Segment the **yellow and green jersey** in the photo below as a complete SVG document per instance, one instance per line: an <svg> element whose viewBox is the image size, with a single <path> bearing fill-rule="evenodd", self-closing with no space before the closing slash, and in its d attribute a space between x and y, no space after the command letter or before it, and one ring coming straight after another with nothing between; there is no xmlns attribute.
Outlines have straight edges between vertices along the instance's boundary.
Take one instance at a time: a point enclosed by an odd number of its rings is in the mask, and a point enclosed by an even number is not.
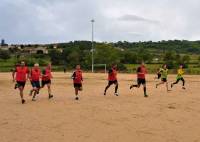
<svg viewBox="0 0 200 142"><path fill-rule="evenodd" d="M182 69L178 69L177 72L177 79L183 78L184 70Z"/></svg>
<svg viewBox="0 0 200 142"><path fill-rule="evenodd" d="M165 69L161 68L159 72L161 73L161 78L164 79L162 78L167 79L168 73L168 69Z"/></svg>

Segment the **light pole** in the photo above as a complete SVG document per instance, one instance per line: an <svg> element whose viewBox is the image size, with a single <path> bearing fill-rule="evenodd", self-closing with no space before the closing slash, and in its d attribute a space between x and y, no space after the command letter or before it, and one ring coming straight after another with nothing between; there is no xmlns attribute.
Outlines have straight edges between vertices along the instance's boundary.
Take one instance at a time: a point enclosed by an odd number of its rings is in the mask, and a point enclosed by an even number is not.
<svg viewBox="0 0 200 142"><path fill-rule="evenodd" d="M95 20L93 19L91 20L92 26L92 74L94 71L94 24Z"/></svg>

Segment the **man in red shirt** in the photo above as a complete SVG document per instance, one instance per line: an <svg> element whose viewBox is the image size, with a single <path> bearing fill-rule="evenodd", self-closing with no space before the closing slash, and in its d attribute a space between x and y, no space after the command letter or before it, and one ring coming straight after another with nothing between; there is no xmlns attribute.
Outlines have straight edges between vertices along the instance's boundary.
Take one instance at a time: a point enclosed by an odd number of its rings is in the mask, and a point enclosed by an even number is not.
<svg viewBox="0 0 200 142"><path fill-rule="evenodd" d="M24 88L27 80L28 79L29 71L28 67L25 66L25 62L23 60L20 65L21 66L16 66L16 67L12 74L13 80L14 83L16 80L16 87L14 88L18 88L20 92L21 100L22 104L26 103L25 102L25 100L23 96L24 96L23 93Z"/></svg>
<svg viewBox="0 0 200 142"><path fill-rule="evenodd" d="M106 95L107 89L113 84L115 84L115 95L118 96L118 92L117 94L118 88L117 73L117 65L113 64L111 69L109 70L108 75L108 84L105 89L104 94L105 95Z"/></svg>
<svg viewBox="0 0 200 142"><path fill-rule="evenodd" d="M51 63L49 63L47 67L43 70L42 75L42 88L46 85L47 85L49 97L49 99L53 98L53 95L51 93L51 80L52 76L51 71Z"/></svg>
<svg viewBox="0 0 200 142"><path fill-rule="evenodd" d="M34 93L32 100L32 101L36 101L36 95L39 94L40 86L40 82L41 72L39 68L39 64L37 63L33 65L35 66L31 69L30 73L29 77L30 75L30 80L33 88L32 89L30 92L30 96L32 96L33 91Z"/></svg>
<svg viewBox="0 0 200 142"><path fill-rule="evenodd" d="M135 87L139 88L141 84L143 85L144 95L144 97L148 97L147 93L146 92L146 82L145 75L147 72L146 68L144 64L144 62L140 63L142 64L137 68L137 85L131 85L130 88L131 90L134 86Z"/></svg>
<svg viewBox="0 0 200 142"><path fill-rule="evenodd" d="M74 85L76 98L75 99L75 100L79 100L78 93L80 91L82 91L82 84L83 80L81 66L80 65L76 65L76 69L73 73L72 77Z"/></svg>

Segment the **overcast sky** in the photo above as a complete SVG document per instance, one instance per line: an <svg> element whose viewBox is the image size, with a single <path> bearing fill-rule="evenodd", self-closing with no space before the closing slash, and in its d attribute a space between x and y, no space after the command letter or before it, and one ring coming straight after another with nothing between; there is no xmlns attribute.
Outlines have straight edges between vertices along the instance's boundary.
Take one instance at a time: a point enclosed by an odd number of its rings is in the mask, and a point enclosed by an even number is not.
<svg viewBox="0 0 200 142"><path fill-rule="evenodd" d="M9 44L14 43L44 43L65 42L73 40L91 40L91 24L90 19L95 18L95 40L100 41L147 41L151 40L155 41L162 40L175 39L198 40L200 39L200 0L0 0L0 38L4 38Z"/></svg>

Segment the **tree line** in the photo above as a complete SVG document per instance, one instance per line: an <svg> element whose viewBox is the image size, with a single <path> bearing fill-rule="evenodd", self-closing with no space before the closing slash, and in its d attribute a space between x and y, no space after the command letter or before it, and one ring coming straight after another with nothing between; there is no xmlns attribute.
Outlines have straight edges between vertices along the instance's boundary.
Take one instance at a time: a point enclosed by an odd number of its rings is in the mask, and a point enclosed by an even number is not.
<svg viewBox="0 0 200 142"><path fill-rule="evenodd" d="M190 63L192 54L200 55L200 47L200 41L190 41L171 40L167 41L163 41L155 42L150 41L146 42L134 42L120 41L115 43L109 42L94 42L94 60L95 64L107 64L108 66L114 63L118 64L120 69L124 70L126 69L125 64L135 64L139 63L143 61L150 64L164 64L164 63L168 64L169 68L176 68L179 64L183 64L186 68ZM26 58L29 62L32 61L31 65L35 60L33 60L39 58L41 63L47 63L46 59L50 59L53 65L59 65L63 66L67 68L73 68L77 64L81 64L84 69L91 69L91 57L92 53L91 46L91 41L73 41L65 43L57 43L57 49L53 49L55 44L49 44L45 46L48 46L49 54L44 57L41 55L27 55ZM18 55L20 55L20 51L4 51L0 49L0 59L6 60L10 58L18 52ZM200 56L199 57L199 62L200 60Z"/></svg>

